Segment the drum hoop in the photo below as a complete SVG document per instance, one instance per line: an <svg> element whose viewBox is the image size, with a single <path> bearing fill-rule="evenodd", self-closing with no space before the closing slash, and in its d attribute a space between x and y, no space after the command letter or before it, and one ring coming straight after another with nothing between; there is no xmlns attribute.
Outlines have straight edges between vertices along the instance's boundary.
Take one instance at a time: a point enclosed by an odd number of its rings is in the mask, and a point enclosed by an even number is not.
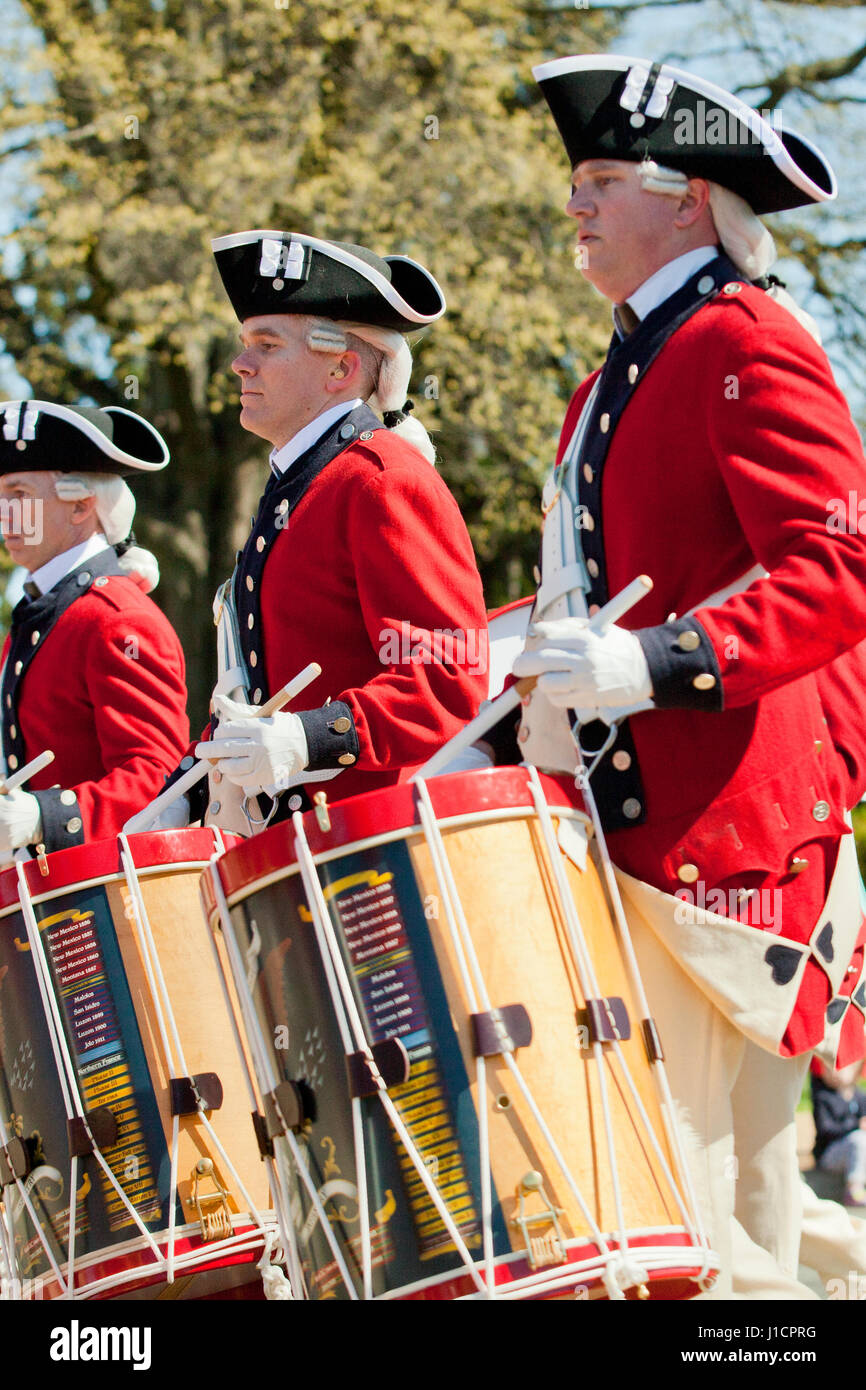
<svg viewBox="0 0 866 1390"><path fill-rule="evenodd" d="M712 1250L689 1239L690 1233L685 1226L633 1227L628 1232L630 1240L650 1239L661 1240L658 1246L631 1246L652 1269L681 1268L685 1264L702 1264L698 1259L688 1260L689 1256L711 1256L718 1264L718 1258ZM574 1273L584 1273L601 1282L604 1258L596 1254L583 1260L570 1260L559 1265L552 1265L506 1284L496 1284L492 1295L483 1295L494 1301L508 1299L512 1290L516 1293L534 1292L534 1284L546 1284L555 1279L561 1279L564 1287L574 1283ZM465 1272L455 1266L453 1270L392 1289L380 1295L378 1301L395 1301L415 1293L466 1277ZM526 1251L517 1250L496 1257L493 1264L496 1269L506 1268L513 1264L526 1263ZM567 1249L592 1243L588 1234L568 1241ZM468 1301L482 1296L468 1292L464 1297ZM605 1238L616 1241L615 1233L603 1232ZM483 1269L483 1261L478 1260L475 1267Z"/></svg>
<svg viewBox="0 0 866 1390"><path fill-rule="evenodd" d="M126 875L121 872L68 882L65 886L50 889L44 893L29 892L32 903L39 904L78 890L126 881ZM205 859L167 864L160 864L136 869L139 877L190 870L204 871L212 861ZM6 917L20 911L20 900L0 909L0 922Z"/></svg>
<svg viewBox="0 0 866 1390"><path fill-rule="evenodd" d="M424 839L423 827L419 823L360 839L347 842L313 856L316 865L328 863L349 853L355 853L386 844L415 837ZM436 823L447 829L494 822L537 819L534 806L528 804L514 807L496 808L442 818ZM289 865L282 867L253 880L225 896L230 911L254 893L299 873L299 866L296 860ZM588 826L592 823L586 814L572 807L551 807L556 818L580 821ZM217 860L210 863L210 872L217 872L223 882L221 861ZM218 909L211 907L211 917Z"/></svg>
<svg viewBox="0 0 866 1390"><path fill-rule="evenodd" d="M233 1227L246 1222L243 1230L234 1229L231 1237L207 1243L201 1242L199 1227L191 1222L175 1228L175 1240L191 1240L198 1236L199 1243L175 1255L174 1266L176 1273L196 1273L188 1268L201 1258L209 1264L223 1253L239 1254L260 1249L264 1245L265 1232L248 1212L231 1213ZM109 1289L122 1288L123 1284L142 1280L159 1283L167 1273L169 1231L167 1227L151 1233L157 1243L166 1247L159 1260L150 1264L131 1266L104 1275L90 1283L77 1285L72 1297L77 1300L89 1299ZM131 1238L127 1241L91 1252L85 1258L75 1258L75 1275L91 1270L100 1263L111 1263L115 1257L122 1258L136 1254L148 1248L144 1241ZM43 1289L58 1280L44 1273L31 1283ZM65 1261L61 1268L67 1272Z"/></svg>

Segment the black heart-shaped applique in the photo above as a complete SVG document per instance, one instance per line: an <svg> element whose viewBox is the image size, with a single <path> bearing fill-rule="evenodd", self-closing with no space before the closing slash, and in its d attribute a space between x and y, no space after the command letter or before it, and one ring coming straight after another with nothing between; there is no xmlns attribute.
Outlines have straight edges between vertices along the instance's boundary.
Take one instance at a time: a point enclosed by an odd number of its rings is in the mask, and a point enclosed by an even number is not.
<svg viewBox="0 0 866 1390"><path fill-rule="evenodd" d="M828 1022L832 1025L838 1022L845 1012L848 1006L849 1001L842 997L832 999L826 1010L826 1015Z"/></svg>
<svg viewBox="0 0 866 1390"><path fill-rule="evenodd" d="M827 922L816 939L815 946L825 961L829 963L833 961L834 957L834 950L832 942L833 938L833 927L831 922Z"/></svg>
<svg viewBox="0 0 866 1390"><path fill-rule="evenodd" d="M773 981L780 986L788 984L793 978L796 973L800 959L800 953L793 948L779 945L773 945L765 952L765 960L771 967Z"/></svg>

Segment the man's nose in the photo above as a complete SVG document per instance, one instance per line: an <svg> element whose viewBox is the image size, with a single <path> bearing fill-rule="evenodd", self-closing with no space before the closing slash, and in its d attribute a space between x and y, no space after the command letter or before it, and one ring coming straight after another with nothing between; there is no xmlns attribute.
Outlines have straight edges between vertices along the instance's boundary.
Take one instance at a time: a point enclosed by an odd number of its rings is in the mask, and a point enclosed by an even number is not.
<svg viewBox="0 0 866 1390"><path fill-rule="evenodd" d="M238 375L243 376L250 374L255 370L244 351L239 354L231 363L232 370Z"/></svg>
<svg viewBox="0 0 866 1390"><path fill-rule="evenodd" d="M566 205L566 214L575 218L590 211L592 207L592 200L586 189L574 188Z"/></svg>

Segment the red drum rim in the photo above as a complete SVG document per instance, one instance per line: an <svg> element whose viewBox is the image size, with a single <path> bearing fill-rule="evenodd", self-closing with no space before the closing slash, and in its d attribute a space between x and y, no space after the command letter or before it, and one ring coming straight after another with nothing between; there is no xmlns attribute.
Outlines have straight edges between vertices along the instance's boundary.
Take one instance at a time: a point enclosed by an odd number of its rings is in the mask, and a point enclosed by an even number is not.
<svg viewBox="0 0 866 1390"><path fill-rule="evenodd" d="M323 833L313 810L303 815L305 835L313 855L347 847L360 840L393 834L420 826L417 788L407 781L393 787L362 794L327 805L332 829ZM534 808L528 766L512 766L436 777L425 782L437 820L511 808ZM283 821L226 852L215 864L228 900L261 880L296 864L295 831L291 821ZM571 777L538 774L549 805L585 814L584 802Z"/></svg>
<svg viewBox="0 0 866 1390"><path fill-rule="evenodd" d="M37 859L26 861L24 868L28 889L34 901L53 893L89 881L109 879L123 874L117 837L57 851L47 856L45 863L49 872L43 876ZM209 862L219 847L219 840L212 829L195 827L131 835L128 840L135 865L138 870ZM17 866L13 865L0 871L0 913L19 906ZM239 837L223 832L223 841L228 845L236 844Z"/></svg>
<svg viewBox="0 0 866 1390"><path fill-rule="evenodd" d="M533 603L535 598L535 593L513 601L495 609L488 610L487 617L489 623L507 613L517 610Z"/></svg>

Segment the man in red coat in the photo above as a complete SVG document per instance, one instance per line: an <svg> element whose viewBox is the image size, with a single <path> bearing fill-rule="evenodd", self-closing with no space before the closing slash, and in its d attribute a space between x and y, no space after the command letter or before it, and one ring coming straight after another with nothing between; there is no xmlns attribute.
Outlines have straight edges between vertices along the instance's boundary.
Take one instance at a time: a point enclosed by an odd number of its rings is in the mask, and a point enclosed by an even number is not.
<svg viewBox="0 0 866 1390"><path fill-rule="evenodd" d="M578 223L578 260L584 275L615 307L616 330L606 364L578 389L569 408L545 502L544 571L529 650L517 660L515 674L540 677L519 734L523 757L547 767L573 767L569 732L576 719L649 996L659 1021L674 1090L697 1142L696 1181L724 1267L722 1297L743 1247L733 1215L738 1159L747 1152L763 1176L739 1185L776 1193L774 1253L782 1272L775 1286L754 1250L752 1296L802 1296L794 1282L799 1216L793 1113L809 1053L824 1037L828 1007L840 991L857 932L856 869L844 820L843 766L826 730L814 673L866 635L866 544L858 533L831 526L832 499L862 493L866 478L859 438L824 355L787 304L757 285L772 260L772 242L755 215L835 196L835 178L818 151L789 132L780 135L734 97L673 67L601 55L558 60L535 70L570 155L573 187L567 211ZM596 636L586 618L641 572L655 587L621 622ZM722 118L723 138L707 139L708 119Z"/></svg>
<svg viewBox="0 0 866 1390"><path fill-rule="evenodd" d="M111 836L154 795L188 740L183 652L172 627L146 593L159 576L154 558L128 541L135 503L120 474L165 467L169 457L163 440L149 424L124 408L90 409L33 400L0 403L0 523L9 555L29 572L25 596L16 607L3 652L2 733L6 774L13 774L48 748L55 760L23 787L0 797L0 859L7 863L15 849L38 844L48 852Z"/></svg>
<svg viewBox="0 0 866 1390"><path fill-rule="evenodd" d="M190 795L189 815L248 834L268 818L309 806L309 788L336 778L333 794L341 797L385 787L408 775L473 716L486 692L486 614L471 544L456 503L432 465L433 449L423 428L403 412L412 361L404 334L433 322L445 309L440 289L425 269L404 256L381 258L360 247L277 231L252 231L219 238L213 244L218 267L241 326L242 350L232 364L241 381L241 424L272 444L270 478L221 607L221 675L213 704L219 727L195 751L214 765L207 800ZM323 671L297 702L300 708L257 719L258 708L311 661Z"/></svg>

